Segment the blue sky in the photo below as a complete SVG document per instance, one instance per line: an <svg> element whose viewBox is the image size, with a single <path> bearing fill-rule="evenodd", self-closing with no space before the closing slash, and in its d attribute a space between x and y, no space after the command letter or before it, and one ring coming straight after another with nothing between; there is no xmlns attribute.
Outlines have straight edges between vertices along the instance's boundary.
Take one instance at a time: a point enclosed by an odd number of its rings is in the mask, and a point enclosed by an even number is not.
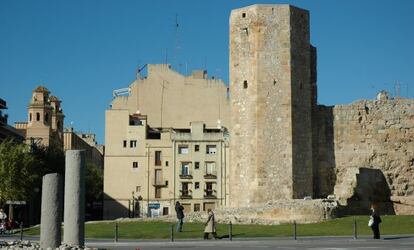
<svg viewBox="0 0 414 250"><path fill-rule="evenodd" d="M104 139L104 113L112 99L112 90L127 87L134 79L137 66L149 63L164 63L166 59L183 73L200 68L206 68L210 75L218 76L228 83L228 22L231 9L247 6L256 3L288 3L311 11L311 43L318 48L318 102L327 105L350 103L359 99L372 99L379 90L386 89L394 95L396 83L400 83L400 96L414 98L414 1L407 0L381 1L359 1L355 0L337 1L293 1L211 0L207 1L185 0L118 1L96 0L75 0L71 1L55 0L0 0L0 97L8 102L9 123L26 120L27 106L33 89L38 85L45 85L51 92L62 100L66 127L72 122L75 130L96 133L101 144ZM177 14L179 24L178 33L174 28Z"/></svg>

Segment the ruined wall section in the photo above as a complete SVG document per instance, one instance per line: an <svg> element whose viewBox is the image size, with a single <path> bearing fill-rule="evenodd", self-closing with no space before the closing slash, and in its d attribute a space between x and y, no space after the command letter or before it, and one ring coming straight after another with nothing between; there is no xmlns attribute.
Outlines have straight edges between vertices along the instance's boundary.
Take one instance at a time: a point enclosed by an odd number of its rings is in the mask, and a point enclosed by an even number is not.
<svg viewBox="0 0 414 250"><path fill-rule="evenodd" d="M324 198L333 193L336 180L335 155L334 148L333 108L334 107L319 105L314 108L312 120L313 122L313 150L314 184L314 198Z"/></svg>
<svg viewBox="0 0 414 250"><path fill-rule="evenodd" d="M326 107L319 107L319 116L320 120L319 129L319 153L318 170L321 176L320 180L331 176L334 168L336 178L335 185L335 192L340 199L346 199L353 196L357 184L345 184L350 178L349 173L361 173L361 168L381 170L389 187L383 186L384 190L389 188L392 201L399 197L409 197L414 198L414 99L395 99L393 100L360 101L347 105L338 105L332 108ZM326 195L333 190L333 183L326 179L325 183L320 181L320 194ZM368 201L376 197L357 197L358 199ZM333 133L333 143L329 144L330 138Z"/></svg>

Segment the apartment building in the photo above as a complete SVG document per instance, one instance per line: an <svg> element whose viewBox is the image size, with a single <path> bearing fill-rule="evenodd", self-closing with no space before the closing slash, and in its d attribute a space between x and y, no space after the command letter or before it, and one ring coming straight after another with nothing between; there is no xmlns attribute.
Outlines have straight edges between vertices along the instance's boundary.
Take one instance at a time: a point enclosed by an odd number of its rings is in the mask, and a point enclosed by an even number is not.
<svg viewBox="0 0 414 250"><path fill-rule="evenodd" d="M200 211L224 205L228 202L228 185L226 170L228 163L228 142L226 126L228 125L229 103L227 87L221 80L207 77L206 71L194 71L190 76L185 76L171 69L169 65L148 65L148 75L144 77L140 76L127 88L114 91L114 98L110 106L106 111L105 130L104 211L104 218L109 219L123 217L156 216L174 213L175 202L179 201L184 205L185 211Z"/></svg>

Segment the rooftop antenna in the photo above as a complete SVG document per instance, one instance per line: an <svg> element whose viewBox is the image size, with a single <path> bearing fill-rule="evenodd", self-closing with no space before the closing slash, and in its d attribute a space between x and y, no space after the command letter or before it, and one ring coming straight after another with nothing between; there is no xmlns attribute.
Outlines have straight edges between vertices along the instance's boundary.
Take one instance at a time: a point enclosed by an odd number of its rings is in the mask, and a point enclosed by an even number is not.
<svg viewBox="0 0 414 250"><path fill-rule="evenodd" d="M176 67L177 70L179 65L178 60L178 56L180 47L179 42L179 26L178 19L178 15L177 12L175 16L174 31L174 44L173 57L174 63Z"/></svg>
<svg viewBox="0 0 414 250"><path fill-rule="evenodd" d="M394 86L395 90L395 96L396 98L400 96L400 85L397 81Z"/></svg>
<svg viewBox="0 0 414 250"><path fill-rule="evenodd" d="M168 64L168 48L166 48L165 53L165 64Z"/></svg>

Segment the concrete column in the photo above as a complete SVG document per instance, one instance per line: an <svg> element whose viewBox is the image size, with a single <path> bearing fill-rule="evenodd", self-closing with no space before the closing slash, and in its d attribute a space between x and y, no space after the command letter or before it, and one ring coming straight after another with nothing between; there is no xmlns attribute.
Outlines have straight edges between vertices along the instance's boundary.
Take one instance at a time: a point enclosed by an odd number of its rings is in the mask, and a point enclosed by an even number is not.
<svg viewBox="0 0 414 250"><path fill-rule="evenodd" d="M60 246L61 242L61 232L62 210L62 179L60 175L56 173L44 175L43 178L42 188L41 209L41 215L40 238L40 246L42 249L46 249L50 248L54 249Z"/></svg>
<svg viewBox="0 0 414 250"><path fill-rule="evenodd" d="M66 150L65 165L65 189L64 212L64 238L63 242L70 245L79 246L84 246L84 232L85 210L85 150Z"/></svg>

